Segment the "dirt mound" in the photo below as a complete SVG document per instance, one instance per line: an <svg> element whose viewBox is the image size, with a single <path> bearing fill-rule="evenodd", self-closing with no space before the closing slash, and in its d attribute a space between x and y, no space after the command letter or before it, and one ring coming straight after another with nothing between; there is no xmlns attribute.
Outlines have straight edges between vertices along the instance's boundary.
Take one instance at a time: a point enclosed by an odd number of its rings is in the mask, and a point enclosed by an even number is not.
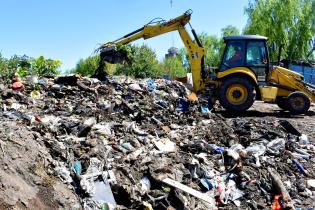
<svg viewBox="0 0 315 210"><path fill-rule="evenodd" d="M41 136L24 125L2 117L1 120L0 132L1 154L0 164L2 169L0 173L1 186L0 191L0 197L1 209L56 209L59 207L70 207L75 205L78 201L71 190L68 189L67 186L61 183L53 176L49 175L49 170L46 170L53 160Z"/></svg>

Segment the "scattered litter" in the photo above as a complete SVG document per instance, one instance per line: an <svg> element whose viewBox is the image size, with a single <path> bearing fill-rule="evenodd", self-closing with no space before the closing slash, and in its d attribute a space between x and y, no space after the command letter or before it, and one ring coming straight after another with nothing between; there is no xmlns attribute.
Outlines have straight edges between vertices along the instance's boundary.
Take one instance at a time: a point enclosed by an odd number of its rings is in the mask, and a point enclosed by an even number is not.
<svg viewBox="0 0 315 210"><path fill-rule="evenodd" d="M141 188L142 192L148 192L150 190L151 186L150 179L149 181L148 177L145 176L141 178Z"/></svg>
<svg viewBox="0 0 315 210"><path fill-rule="evenodd" d="M80 175L82 171L82 167L81 162L77 160L77 161L74 162L73 166L73 170L76 175Z"/></svg>
<svg viewBox="0 0 315 210"><path fill-rule="evenodd" d="M56 167L55 170L58 175L64 183L71 183L72 181L72 179L70 175L70 171L64 166L61 163L61 165Z"/></svg>
<svg viewBox="0 0 315 210"><path fill-rule="evenodd" d="M270 168L268 168L268 171L273 183L274 184L276 189L280 194L283 198L283 202L284 201L286 206L290 208L294 209L292 200L289 194L282 181L280 176L277 171L274 170Z"/></svg>
<svg viewBox="0 0 315 210"><path fill-rule="evenodd" d="M103 206L107 206L109 210L114 210L116 207L116 202L115 200L110 186L109 183L102 181L97 181L93 184L95 184L95 193L93 197L91 199L98 202L99 203Z"/></svg>
<svg viewBox="0 0 315 210"><path fill-rule="evenodd" d="M307 187L313 190L315 190L315 179L310 179L306 181L306 183Z"/></svg>
<svg viewBox="0 0 315 210"><path fill-rule="evenodd" d="M278 154L285 149L285 140L281 138L278 138L273 140L267 144L267 148L268 152L272 153L273 154Z"/></svg>
<svg viewBox="0 0 315 210"><path fill-rule="evenodd" d="M191 188L176 181L169 178L165 178L167 179L161 180L165 183L169 185L179 189L189 194L193 195L193 196L202 200L208 203L212 206L212 209L216 209L215 201L214 198L211 197L206 194L202 193Z"/></svg>
<svg viewBox="0 0 315 210"><path fill-rule="evenodd" d="M53 160L45 164L48 176L58 177L77 196L83 209L148 209L270 209L285 200L285 205L300 208L308 207L314 190L314 162L315 148L313 140L312 130L300 132L289 120L279 120L275 117L242 117L234 118L224 117L225 113L214 111L206 105L208 101L189 91L181 82L162 79L152 79L138 80L122 77L109 78L103 82L96 79L85 78L74 75L55 78L30 78L22 82L24 86L17 91L12 90L12 84L0 86L2 118L17 122L20 126L24 126L38 139L38 143L47 147ZM10 141L20 148L25 147L25 142L11 138L12 131L7 131L6 138L0 140L0 156L8 156L7 146Z"/></svg>
<svg viewBox="0 0 315 210"><path fill-rule="evenodd" d="M112 132L111 131L111 127L110 123L107 123L103 124L96 124L92 127L93 131L94 129L96 133L107 136L111 136Z"/></svg>
<svg viewBox="0 0 315 210"><path fill-rule="evenodd" d="M303 134L299 137L299 142L301 145L305 145L309 144L309 140L307 135Z"/></svg>
<svg viewBox="0 0 315 210"><path fill-rule="evenodd" d="M161 151L166 152L173 152L175 149L175 143L171 141L167 138L163 138L165 139L162 139L158 141L155 142L155 146Z"/></svg>

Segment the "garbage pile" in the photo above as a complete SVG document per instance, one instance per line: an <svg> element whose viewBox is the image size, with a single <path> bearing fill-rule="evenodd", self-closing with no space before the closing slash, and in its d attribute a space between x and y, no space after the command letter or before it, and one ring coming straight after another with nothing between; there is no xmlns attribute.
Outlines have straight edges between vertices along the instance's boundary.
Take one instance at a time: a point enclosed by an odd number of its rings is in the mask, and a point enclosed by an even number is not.
<svg viewBox="0 0 315 210"><path fill-rule="evenodd" d="M302 134L287 121L278 120L235 118L227 119L207 108L207 100L193 94L180 82L161 79L133 80L125 77L111 78L104 82L91 78L82 78L75 75L49 79L25 78L17 90L9 85L0 85L2 117L17 121L42 137L53 158L45 170L53 172L49 175L56 177L73 188L73 192L79 195L83 209L245 209L288 209L314 207L315 187L315 148L306 134Z"/></svg>

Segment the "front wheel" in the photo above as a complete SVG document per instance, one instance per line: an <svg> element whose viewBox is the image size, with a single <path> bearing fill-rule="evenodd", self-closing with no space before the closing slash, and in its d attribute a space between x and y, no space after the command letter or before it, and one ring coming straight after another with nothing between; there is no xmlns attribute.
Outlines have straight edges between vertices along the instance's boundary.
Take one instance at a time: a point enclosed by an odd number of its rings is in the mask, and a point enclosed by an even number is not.
<svg viewBox="0 0 315 210"><path fill-rule="evenodd" d="M244 77L236 76L225 79L220 87L219 94L219 99L220 103L223 107L229 111L236 112L241 112L245 111L251 107L254 102L255 98L255 89L253 83L248 79Z"/></svg>
<svg viewBox="0 0 315 210"><path fill-rule="evenodd" d="M288 102L288 110L289 110L291 114L304 114L309 110L310 106L310 100L307 95L301 92L294 92L289 95L287 100Z"/></svg>

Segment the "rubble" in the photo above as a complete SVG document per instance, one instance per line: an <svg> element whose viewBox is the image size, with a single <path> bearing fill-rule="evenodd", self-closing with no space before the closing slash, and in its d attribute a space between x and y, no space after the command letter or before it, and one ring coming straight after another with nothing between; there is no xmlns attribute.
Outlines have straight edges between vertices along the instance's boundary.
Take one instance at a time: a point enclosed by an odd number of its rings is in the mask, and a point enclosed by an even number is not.
<svg viewBox="0 0 315 210"><path fill-rule="evenodd" d="M80 202L79 208L73 199L71 205L64 202L59 208L96 209L269 209L278 204L291 208L307 208L314 207L314 200L315 152L312 140L315 130L304 134L287 120L272 118L251 118L245 117L227 118L214 110L207 109L208 99L192 94L181 82L158 79L133 80L125 77L109 78L104 82L89 78L84 78L74 75L52 79L44 78L23 81L23 90L13 91L9 85L1 88L1 120L10 123L15 123L23 129L34 135L34 139L40 140L40 149L47 151L47 163L43 166L46 176L56 180L69 187ZM7 144L11 142L21 148L26 146L25 141L18 138L0 138L1 155L8 155ZM0 203L5 202L8 207L16 207L16 200L9 201L0 187ZM30 192L28 197L22 197L24 204L37 194L35 190ZM49 207L53 210L58 205ZM1 182L9 180L0 179Z"/></svg>

